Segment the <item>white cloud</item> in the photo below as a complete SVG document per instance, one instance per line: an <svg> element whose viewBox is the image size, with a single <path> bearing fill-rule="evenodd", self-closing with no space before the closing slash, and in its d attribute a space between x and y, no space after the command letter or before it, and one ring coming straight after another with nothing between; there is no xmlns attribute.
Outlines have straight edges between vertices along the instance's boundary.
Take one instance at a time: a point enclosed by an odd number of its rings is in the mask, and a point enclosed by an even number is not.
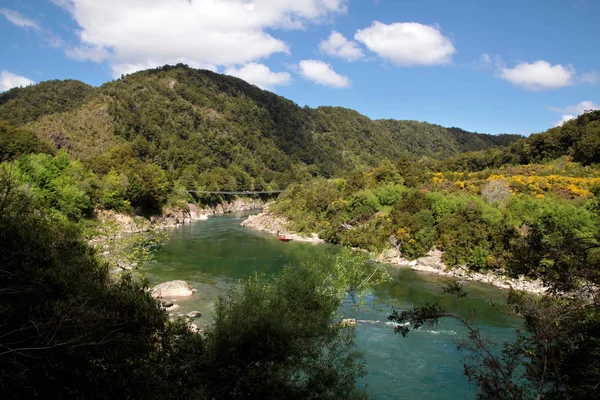
<svg viewBox="0 0 600 400"><path fill-rule="evenodd" d="M334 71L330 65L324 62L316 60L302 60L298 65L300 75L304 78L318 84L335 88L345 88L350 86L350 80L345 76L341 75Z"/></svg>
<svg viewBox="0 0 600 400"><path fill-rule="evenodd" d="M586 73L583 73L579 78L580 81L591 85L596 85L599 81L600 83L600 77L597 72L590 72Z"/></svg>
<svg viewBox="0 0 600 400"><path fill-rule="evenodd" d="M491 64L491 58L489 54L488 53L484 53L480 56L479 60L481 63L486 64Z"/></svg>
<svg viewBox="0 0 600 400"><path fill-rule="evenodd" d="M553 66L546 61L541 60L531 63L522 62L511 68L501 67L499 71L500 77L508 81L517 86L533 91L555 89L572 85L575 74L574 68L570 65L566 67L559 64Z"/></svg>
<svg viewBox="0 0 600 400"><path fill-rule="evenodd" d="M322 41L319 46L320 51L330 55L346 59L351 62L353 62L364 57L362 50L358 46L358 42L350 41L337 31L332 31L331 35L327 39Z"/></svg>
<svg viewBox="0 0 600 400"><path fill-rule="evenodd" d="M7 20L15 25L24 29L28 29L31 28L35 30L41 30L41 28L35 21L24 16L16 11L4 8L0 10L0 14L3 14Z"/></svg>
<svg viewBox="0 0 600 400"><path fill-rule="evenodd" d="M600 106L593 103L592 101L587 100L579 103L575 105L568 106L563 108L555 107L550 107L550 110L560 113L566 113L579 115L583 113L587 110L594 109L600 109Z"/></svg>
<svg viewBox="0 0 600 400"><path fill-rule="evenodd" d="M20 87L35 84L35 82L25 77L17 75L5 70L0 72L0 92L3 92L15 87Z"/></svg>
<svg viewBox="0 0 600 400"><path fill-rule="evenodd" d="M355 39L364 44L372 51L376 53L381 57L390 61L398 66L406 66L448 64L452 61L451 57L456 51L451 41L441 33L437 27L425 25L416 22L396 23L388 25L375 21L372 26L356 32Z"/></svg>
<svg viewBox="0 0 600 400"><path fill-rule="evenodd" d="M225 74L238 77L263 89L270 89L275 86L280 85L288 85L291 81L291 75L286 72L272 72L266 65L255 63L250 63L238 68L231 67L225 70Z"/></svg>
<svg viewBox="0 0 600 400"><path fill-rule="evenodd" d="M587 100L579 103L575 105L571 105L563 108L555 107L550 107L550 111L551 110L557 113L562 114L561 120L554 123L554 127L563 125L567 121L573 119L582 114L588 110L595 110L600 109L600 105L595 104L591 101Z"/></svg>
<svg viewBox="0 0 600 400"><path fill-rule="evenodd" d="M275 29L299 29L311 24L327 22L335 15L345 12L347 0L131 0L105 0L101 1L79 0L52 0L70 12L79 27L80 47L99 48L110 53L109 62L116 74L125 70L124 66L158 66L168 63L172 64L184 59L195 65L232 66L254 62L276 53L289 53L290 49L285 42L273 36Z"/></svg>
<svg viewBox="0 0 600 400"><path fill-rule="evenodd" d="M52 48L61 48L64 44L63 39L59 35L52 33L54 32L44 30L37 22L13 10L7 9L0 9L0 14L4 15L6 19L16 26L26 30L32 29L41 40L43 43Z"/></svg>
<svg viewBox="0 0 600 400"><path fill-rule="evenodd" d="M63 47L64 43L64 41L60 36L53 33L49 31L44 31L41 35L44 42L45 43L50 47L55 49Z"/></svg>
<svg viewBox="0 0 600 400"><path fill-rule="evenodd" d="M577 117L578 116L572 115L563 115L560 121L555 122L553 125L554 127L558 127L563 125L564 123Z"/></svg>
<svg viewBox="0 0 600 400"><path fill-rule="evenodd" d="M85 46L81 46L65 50L66 56L72 59L79 61L85 61L102 62L110 57L110 53L106 49L102 47Z"/></svg>

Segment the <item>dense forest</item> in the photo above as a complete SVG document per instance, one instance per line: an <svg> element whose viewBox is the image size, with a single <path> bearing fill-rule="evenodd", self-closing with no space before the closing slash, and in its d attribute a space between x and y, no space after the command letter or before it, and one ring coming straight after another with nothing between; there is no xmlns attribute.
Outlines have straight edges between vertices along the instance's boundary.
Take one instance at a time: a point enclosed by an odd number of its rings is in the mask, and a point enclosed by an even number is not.
<svg viewBox="0 0 600 400"><path fill-rule="evenodd" d="M288 269L272 280L256 276L217 302L215 321L205 336L193 335L182 322L172 322L146 291L146 284L126 274L115 282L109 272L111 266L85 243L84 234L96 210L103 209L129 214L160 214L166 206L186 208L188 203L219 202L220 197L190 194L186 190L285 190L270 210L289 219L291 230L317 234L328 242L379 252L393 246L407 259L417 258L437 247L447 265L542 281L551 288L547 295L534 300L512 292L509 303L527 321L517 341L505 344L501 359L482 350L484 341L473 328L470 363L464 369L483 398L598 398L600 322L597 287L600 282L600 168L600 111L588 112L558 128L524 138L516 135L486 135L414 121L372 120L352 110L336 107L303 108L286 99L235 78L179 65L138 72L95 88L77 81L52 81L0 93L0 317L0 392L11 398L39 396L43 388L52 387L56 398L365 398L355 382L364 372L361 356L353 350L353 331L338 324L335 313L344 297L365 282L380 283L386 275L358 254L345 253L329 271L311 263ZM391 314L397 323L413 322L411 330L449 316L437 305ZM293 302L298 293L311 301Z"/></svg>
<svg viewBox="0 0 600 400"><path fill-rule="evenodd" d="M123 192L120 204L149 208L156 212L181 190L280 190L294 182L305 181L315 176L334 177L363 165L374 166L385 159L395 159L405 153L414 160L423 157L438 159L457 155L462 151L505 146L519 139L516 135L482 135L415 121L374 121L354 111L337 107L303 108L288 100L232 77L179 65L140 72L96 88L74 81L54 81L8 91L0 96L0 119L8 122L3 131L15 129L34 132L41 142L31 146L45 146L47 153L66 152L72 160L78 160L97 182L88 184L93 190L107 188L101 182L112 181L110 189ZM5 133L0 141L14 140ZM94 200L102 195L87 193ZM101 206L110 207L105 201Z"/></svg>

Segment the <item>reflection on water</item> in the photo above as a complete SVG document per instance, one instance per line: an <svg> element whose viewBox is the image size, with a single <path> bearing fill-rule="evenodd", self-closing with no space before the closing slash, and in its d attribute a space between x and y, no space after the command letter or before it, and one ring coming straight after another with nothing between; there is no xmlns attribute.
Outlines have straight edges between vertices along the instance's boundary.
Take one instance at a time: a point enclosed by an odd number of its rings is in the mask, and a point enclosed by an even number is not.
<svg viewBox="0 0 600 400"><path fill-rule="evenodd" d="M475 311L482 330L492 338L499 339L512 337L517 322L491 306L489 301L501 301L506 292L479 283L467 283L468 298L460 300L442 292L441 285L448 282L447 278L391 267L390 272L394 279L390 283L378 286L368 300L369 307L365 310L356 310L346 301L341 311L346 316L357 319L357 346L364 351L368 374L361 382L375 399L474 399L474 393L462 373L461 355L456 350L455 341L467 337L464 329L455 321L444 321L437 326L412 332L405 338L393 333L393 325L386 320L393 308L404 308L438 302L451 311L466 317ZM195 321L199 326L209 323L215 298L241 279L256 273L275 274L287 264L295 264L311 258L327 263L327 256L339 251L339 247L298 242L282 243L275 236L249 230L240 226L245 214L211 218L170 231L170 241L156 254L157 264L149 270L149 280L152 284L183 278L199 291L190 298L178 302L180 307L176 312L201 311L203 316Z"/></svg>

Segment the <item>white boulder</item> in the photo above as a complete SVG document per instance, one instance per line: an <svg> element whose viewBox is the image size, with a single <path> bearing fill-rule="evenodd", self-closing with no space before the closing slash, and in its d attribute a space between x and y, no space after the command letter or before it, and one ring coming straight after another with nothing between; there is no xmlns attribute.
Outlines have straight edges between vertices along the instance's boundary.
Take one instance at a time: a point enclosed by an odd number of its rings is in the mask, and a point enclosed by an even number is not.
<svg viewBox="0 0 600 400"><path fill-rule="evenodd" d="M175 281L171 281L159 284L150 290L151 294L154 298L173 297L185 297L190 296L194 293L194 289L190 286L188 282L181 280L177 280Z"/></svg>

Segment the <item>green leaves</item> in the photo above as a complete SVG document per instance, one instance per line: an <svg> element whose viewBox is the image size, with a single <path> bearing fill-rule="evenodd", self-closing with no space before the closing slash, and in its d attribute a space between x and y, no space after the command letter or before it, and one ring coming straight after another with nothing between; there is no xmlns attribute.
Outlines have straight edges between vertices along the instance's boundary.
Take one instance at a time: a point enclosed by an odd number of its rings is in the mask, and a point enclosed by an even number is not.
<svg viewBox="0 0 600 400"><path fill-rule="evenodd" d="M365 263L364 258L347 250L323 266L312 262L286 267L281 275L270 280L262 276L256 276L242 282L240 289L233 289L228 295L220 297L217 303L214 322L207 330L206 350L207 392L210 398L318 398L327 399L350 398L364 398L365 394L354 386L356 379L365 373L360 354L353 349L354 330L340 325L337 311L348 292L360 297L371 285L384 281L385 275L379 268Z"/></svg>

